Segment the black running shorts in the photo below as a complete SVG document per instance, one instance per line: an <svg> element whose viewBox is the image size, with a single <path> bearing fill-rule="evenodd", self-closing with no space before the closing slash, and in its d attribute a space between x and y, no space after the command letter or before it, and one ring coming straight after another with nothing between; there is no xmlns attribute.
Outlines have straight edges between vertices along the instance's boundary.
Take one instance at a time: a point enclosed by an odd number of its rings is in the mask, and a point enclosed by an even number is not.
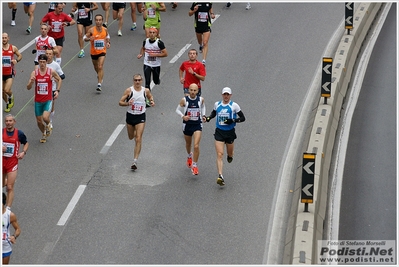
<svg viewBox="0 0 399 267"><path fill-rule="evenodd" d="M184 135L191 136L192 136L195 131L202 131L202 123L194 124L183 123L183 131Z"/></svg>
<svg viewBox="0 0 399 267"><path fill-rule="evenodd" d="M231 130L225 131L218 128L216 128L215 131L214 136L216 141L224 142L224 143L228 144L232 144L237 137L235 132L235 128L234 128Z"/></svg>
<svg viewBox="0 0 399 267"><path fill-rule="evenodd" d="M114 11L118 11L118 10L123 8L124 10L126 7L126 3L114 3L113 2L112 7Z"/></svg>
<svg viewBox="0 0 399 267"><path fill-rule="evenodd" d="M134 126L140 123L145 123L146 119L146 115L145 113L137 115L132 115L131 113L127 112L126 113L126 123L131 125Z"/></svg>

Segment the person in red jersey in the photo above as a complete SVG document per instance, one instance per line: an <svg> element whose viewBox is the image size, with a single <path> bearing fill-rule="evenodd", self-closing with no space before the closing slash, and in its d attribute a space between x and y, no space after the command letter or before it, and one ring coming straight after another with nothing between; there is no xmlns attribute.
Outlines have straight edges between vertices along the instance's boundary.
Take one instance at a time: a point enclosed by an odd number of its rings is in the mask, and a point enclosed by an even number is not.
<svg viewBox="0 0 399 267"><path fill-rule="evenodd" d="M23 159L27 152L29 145L26 135L22 131L15 128L16 121L14 116L8 113L5 117L5 123L6 127L4 128L2 133L3 171L3 186L6 186L7 194L7 201L6 206L11 207L14 197L14 185L17 177L18 165L18 160ZM23 145L23 149L20 148L21 143Z"/></svg>
<svg viewBox="0 0 399 267"><path fill-rule="evenodd" d="M60 91L62 80L58 74L54 69L47 67L47 61L48 59L46 55L43 54L38 57L39 69L32 71L27 87L29 91L32 87L34 82L36 82L35 89L35 113L37 121L38 126L43 135L40 140L41 144L46 142L47 138L51 134L50 121L50 114L52 107L53 96L52 87L53 79L57 84L57 88L54 94L54 99L57 99Z"/></svg>
<svg viewBox="0 0 399 267"><path fill-rule="evenodd" d="M180 81L183 85L184 92L185 96L189 95L188 89L190 85L194 83L198 86L198 96L201 96L201 81L205 80L206 73L205 66L201 62L197 61L198 52L194 49L190 49L188 53L189 60L183 62L179 69L179 73ZM183 76L184 73L184 78Z"/></svg>
<svg viewBox="0 0 399 267"><path fill-rule="evenodd" d="M9 37L7 33L2 33L2 60L3 90L2 92L4 101L6 102L5 112L9 112L14 105L14 97L11 88L16 74L14 66L22 59L22 55L19 51L17 47L9 43ZM18 57L14 59L14 53Z"/></svg>
<svg viewBox="0 0 399 267"><path fill-rule="evenodd" d="M54 38L56 42L57 46L58 54L56 58L56 62L61 66L61 55L63 47L63 44L65 40L64 33L64 27L72 25L76 23L70 16L63 12L64 5L61 3L55 3L55 11L47 13L42 19L40 25L47 24L51 27L50 28L48 34L49 36Z"/></svg>

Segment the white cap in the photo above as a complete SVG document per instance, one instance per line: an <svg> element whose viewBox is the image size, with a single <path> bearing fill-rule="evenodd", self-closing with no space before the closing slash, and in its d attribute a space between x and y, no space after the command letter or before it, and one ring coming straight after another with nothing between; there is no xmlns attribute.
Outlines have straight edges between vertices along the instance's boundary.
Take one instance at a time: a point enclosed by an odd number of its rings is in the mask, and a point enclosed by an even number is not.
<svg viewBox="0 0 399 267"><path fill-rule="evenodd" d="M230 88L229 87L225 87L224 89L223 87L222 94L226 93L231 94L232 94L232 92Z"/></svg>

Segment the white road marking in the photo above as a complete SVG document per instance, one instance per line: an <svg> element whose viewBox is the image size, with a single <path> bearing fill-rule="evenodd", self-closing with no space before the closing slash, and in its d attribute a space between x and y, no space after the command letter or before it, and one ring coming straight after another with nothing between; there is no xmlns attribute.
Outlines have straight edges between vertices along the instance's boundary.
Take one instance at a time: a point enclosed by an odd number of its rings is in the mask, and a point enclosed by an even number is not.
<svg viewBox="0 0 399 267"><path fill-rule="evenodd" d="M173 57L169 62L169 63L173 63L172 64L176 62L182 55L191 45L192 44L186 44L178 53L178 54Z"/></svg>
<svg viewBox="0 0 399 267"><path fill-rule="evenodd" d="M170 61L168 62L172 64L176 62L183 54L191 45L192 44L186 44ZM220 15L218 14L216 14L215 17L215 19L211 19L211 23L214 23Z"/></svg>
<svg viewBox="0 0 399 267"><path fill-rule="evenodd" d="M111 135L104 146L103 147L100 152L102 154L106 154L108 150L112 145L114 141L115 141L119 134L125 126L125 124L119 124L112 134Z"/></svg>
<svg viewBox="0 0 399 267"><path fill-rule="evenodd" d="M84 191L86 187L86 185L79 185L79 186L71 200L68 205L57 224L57 225L62 226L66 223L69 217L76 205Z"/></svg>
<svg viewBox="0 0 399 267"><path fill-rule="evenodd" d="M35 43L35 39L32 40L27 44L20 49L19 50L20 54L21 53L27 49L28 48Z"/></svg>

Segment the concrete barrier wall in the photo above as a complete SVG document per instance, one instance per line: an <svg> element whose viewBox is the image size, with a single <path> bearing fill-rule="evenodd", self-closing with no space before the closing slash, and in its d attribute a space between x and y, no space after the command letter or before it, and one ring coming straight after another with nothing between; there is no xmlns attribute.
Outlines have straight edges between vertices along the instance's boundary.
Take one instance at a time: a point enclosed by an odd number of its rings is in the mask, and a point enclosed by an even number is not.
<svg viewBox="0 0 399 267"><path fill-rule="evenodd" d="M353 28L348 36L347 30L345 30L333 59L332 74L331 96L325 105L324 98L320 98L315 117L313 123L306 153L316 153L315 167L314 192L314 202L308 206L308 212L304 212L304 204L300 202L301 184L302 170L302 166L298 166L296 177L295 194L297 203L291 212L289 224L287 231L285 244L284 259L285 264L313 264L318 263L318 253L317 248L318 244L318 240L322 240L323 234L323 228L327 207L328 186L329 172L331 161L332 151L342 106L360 49L371 25L381 7L382 3L359 3L354 15L353 22Z"/></svg>

